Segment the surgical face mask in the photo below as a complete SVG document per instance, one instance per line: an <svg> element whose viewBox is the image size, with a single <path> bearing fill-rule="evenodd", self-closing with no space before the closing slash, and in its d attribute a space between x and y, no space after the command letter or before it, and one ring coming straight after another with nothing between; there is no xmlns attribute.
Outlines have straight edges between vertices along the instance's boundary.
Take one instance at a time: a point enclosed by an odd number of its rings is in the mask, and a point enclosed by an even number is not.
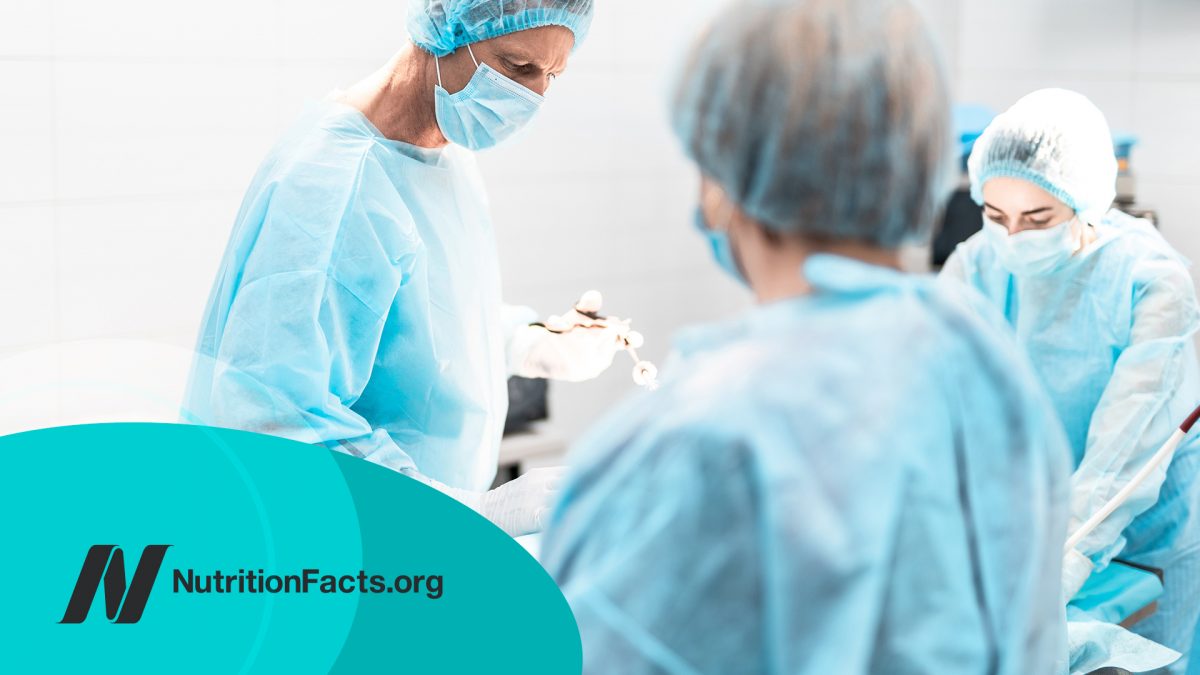
<svg viewBox="0 0 1200 675"><path fill-rule="evenodd" d="M724 230L715 230L709 227L702 208L697 206L695 214L695 224L698 230L705 236L708 241L712 255L720 267L732 277L744 285L749 285L742 273L734 254L728 232Z"/></svg>
<svg viewBox="0 0 1200 675"><path fill-rule="evenodd" d="M1027 230L1010 235L1007 228L985 217L984 222L985 236L1003 266L1016 277L1028 277L1044 275L1056 270L1071 258L1078 246L1078 238L1072 228L1075 216L1057 226L1040 230Z"/></svg>
<svg viewBox="0 0 1200 675"><path fill-rule="evenodd" d="M434 61L437 66L438 84L435 89L435 112L438 125L448 141L475 151L492 148L529 123L544 102L545 98L499 73L486 64L479 64L468 44L467 49L477 68L470 81L462 91L452 95L442 87L439 59Z"/></svg>

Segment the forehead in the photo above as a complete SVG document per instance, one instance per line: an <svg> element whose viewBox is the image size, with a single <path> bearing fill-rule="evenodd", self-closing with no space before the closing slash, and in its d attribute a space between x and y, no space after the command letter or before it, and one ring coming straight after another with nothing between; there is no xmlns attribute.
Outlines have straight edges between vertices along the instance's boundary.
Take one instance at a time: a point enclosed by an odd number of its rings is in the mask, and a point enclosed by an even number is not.
<svg viewBox="0 0 1200 675"><path fill-rule="evenodd" d="M991 205L1003 210L1024 211L1047 207L1067 206L1058 199L1040 187L1029 181L1018 178L1008 177L997 177L989 180L983 186L984 201Z"/></svg>
<svg viewBox="0 0 1200 675"><path fill-rule="evenodd" d="M563 26L544 26L510 33L487 41L494 51L542 66L548 70L556 70L564 68L574 45L574 33Z"/></svg>

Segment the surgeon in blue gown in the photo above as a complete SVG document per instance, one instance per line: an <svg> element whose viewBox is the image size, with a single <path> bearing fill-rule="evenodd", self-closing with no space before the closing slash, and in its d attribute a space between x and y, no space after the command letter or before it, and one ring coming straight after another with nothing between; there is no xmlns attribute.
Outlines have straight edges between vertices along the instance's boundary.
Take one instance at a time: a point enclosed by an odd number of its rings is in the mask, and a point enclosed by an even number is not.
<svg viewBox="0 0 1200 675"><path fill-rule="evenodd" d="M1200 310L1188 264L1151 224L1112 208L1117 172L1111 133L1102 112L1080 93L1048 88L1026 95L993 121L977 141L968 163L973 198L983 207L982 231L959 246L946 264L942 276L969 284L1005 315L1047 389L1067 432L1073 455L1070 530L1074 531L1125 487L1200 401L1200 378L1194 337L1200 326ZM1127 502L1064 556L1064 587L1067 597L1073 597L1088 578L1117 558L1164 571L1163 592L1155 615L1133 627L1134 632L1185 654L1170 672L1186 673L1188 652L1200 609L1200 442L1194 434L1164 467L1136 489Z"/></svg>
<svg viewBox="0 0 1200 675"><path fill-rule="evenodd" d="M208 304L184 407L185 420L262 432L329 446L407 474L467 503L514 536L536 531L543 525L558 482L559 470L541 469L490 492L507 405L506 378L511 374L579 381L596 376L608 366L619 346L615 329L599 328L554 334L535 324L527 311L503 306L495 242L486 196L472 153L505 140L534 118L553 79L563 72L571 52L585 36L592 14L592 0L412 0L409 23L411 41L377 73L314 106L264 160L245 197Z"/></svg>
<svg viewBox="0 0 1200 675"><path fill-rule="evenodd" d="M693 44L672 102L673 127L703 178L697 221L718 265L753 291L757 305L741 314L681 334L659 390L634 398L599 423L572 452L572 470L544 539L543 562L562 587L579 623L586 673L1020 674L1061 672L1067 663L1060 581L1070 452L1053 410L999 315L983 307L976 293L900 271L900 245L924 241L948 188L948 103L944 80L918 12L906 2L863 0L751 0L730 4Z"/></svg>

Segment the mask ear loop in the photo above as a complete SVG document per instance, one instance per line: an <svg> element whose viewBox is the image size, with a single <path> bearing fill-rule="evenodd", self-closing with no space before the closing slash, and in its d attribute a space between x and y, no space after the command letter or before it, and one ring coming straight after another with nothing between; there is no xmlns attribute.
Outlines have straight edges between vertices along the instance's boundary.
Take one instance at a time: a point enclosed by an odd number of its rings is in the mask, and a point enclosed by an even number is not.
<svg viewBox="0 0 1200 675"><path fill-rule="evenodd" d="M723 232L728 241L729 249L734 264L745 283L749 284L747 272L737 251L738 248L732 235L733 224L738 215L739 207L728 195L722 187L719 193L719 197L723 203L721 208L724 212L722 219L724 226L719 232Z"/></svg>
<svg viewBox="0 0 1200 675"><path fill-rule="evenodd" d="M1076 238L1075 250L1072 252L1072 256L1082 253L1088 242L1088 235L1092 228L1092 225L1081 217L1077 210L1072 219L1078 226L1078 234Z"/></svg>
<svg viewBox="0 0 1200 675"><path fill-rule="evenodd" d="M439 87L444 87L440 70L440 57L435 57L435 67L437 75ZM467 45L468 52L471 57L473 62L478 70L480 64L474 55L470 45Z"/></svg>
<svg viewBox="0 0 1200 675"><path fill-rule="evenodd" d="M724 203L723 210L725 211L723 219L724 227L720 230L729 234L732 229L733 223L737 215L737 205L730 199L723 195L722 200Z"/></svg>
<svg viewBox="0 0 1200 675"><path fill-rule="evenodd" d="M724 226L718 229L713 226L717 223L706 223L708 229L721 232L729 232L736 214L737 206L728 196L722 187L717 186L709 189L717 190L715 197L721 201L717 212L721 216L720 221Z"/></svg>

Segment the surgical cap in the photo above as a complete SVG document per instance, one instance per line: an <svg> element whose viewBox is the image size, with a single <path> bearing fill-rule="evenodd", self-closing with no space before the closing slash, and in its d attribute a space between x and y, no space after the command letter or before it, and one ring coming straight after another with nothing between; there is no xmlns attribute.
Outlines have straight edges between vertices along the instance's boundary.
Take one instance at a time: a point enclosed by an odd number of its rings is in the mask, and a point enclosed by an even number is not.
<svg viewBox="0 0 1200 675"><path fill-rule="evenodd" d="M918 12L907 2L878 0L752 0L732 4L718 15L693 48L674 96L671 119L687 153L706 177L720 185L745 215L777 233L857 240L892 247L927 236L941 201L949 194L950 127L948 98L940 64Z"/></svg>
<svg viewBox="0 0 1200 675"><path fill-rule="evenodd" d="M1040 187L1073 209L1087 222L1098 223L1114 201L1117 166L1111 133L1103 114L1090 100L1078 93L1061 89L1043 89L1027 95L993 120L976 143L968 162L972 197L979 204L983 204L983 187L988 180L997 177L1010 177L1024 179Z"/></svg>
<svg viewBox="0 0 1200 675"><path fill-rule="evenodd" d="M445 56L465 45L528 29L546 26L562 26L574 32L576 47L582 42L592 20L593 0L410 0L408 26L411 37L415 44L436 56Z"/></svg>

